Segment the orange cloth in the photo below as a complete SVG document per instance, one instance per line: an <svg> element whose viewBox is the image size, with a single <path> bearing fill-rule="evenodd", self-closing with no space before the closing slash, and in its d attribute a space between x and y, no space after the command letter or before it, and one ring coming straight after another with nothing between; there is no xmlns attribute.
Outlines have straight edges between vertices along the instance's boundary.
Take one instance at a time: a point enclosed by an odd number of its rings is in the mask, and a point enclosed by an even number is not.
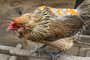
<svg viewBox="0 0 90 60"><path fill-rule="evenodd" d="M41 6L39 7L38 8L38 9L43 10L47 8L48 8L48 9L51 13L55 15L60 16L73 15L78 15L78 11L76 9L64 8L56 8L45 6Z"/></svg>

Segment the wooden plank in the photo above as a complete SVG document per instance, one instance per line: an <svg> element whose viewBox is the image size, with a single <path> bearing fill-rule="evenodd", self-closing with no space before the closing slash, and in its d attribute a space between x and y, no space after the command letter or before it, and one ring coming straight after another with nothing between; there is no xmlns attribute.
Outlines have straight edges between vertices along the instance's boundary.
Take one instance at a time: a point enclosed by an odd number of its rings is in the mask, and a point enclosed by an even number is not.
<svg viewBox="0 0 90 60"><path fill-rule="evenodd" d="M9 60L16 60L17 59L16 56L11 56L10 55Z"/></svg>
<svg viewBox="0 0 90 60"><path fill-rule="evenodd" d="M12 59L16 60L16 57L14 56L23 56L21 57L26 56L28 58L30 59L28 60L49 60L50 56L46 55L45 54L43 58L43 55L39 56L35 55L32 54L31 51L25 49L21 49L16 47L12 47L8 46L0 45L0 52L2 50L6 51L4 50L8 50L8 54L12 56L10 57L9 55L9 60L14 60ZM60 60L90 60L90 57L83 57L70 55L65 54L61 54L61 55L58 59L58 60L62 59ZM4 52L3 51L3 53L4 53ZM1 58L0 57L0 59L1 59Z"/></svg>
<svg viewBox="0 0 90 60"><path fill-rule="evenodd" d="M90 35L79 35L80 39L80 41L85 42L90 44Z"/></svg>
<svg viewBox="0 0 90 60"><path fill-rule="evenodd" d="M4 51L8 51L8 54L12 55L23 56L27 56L31 55L31 52L29 50L21 49L14 47L8 46L0 45L0 50L3 51L4 49ZM3 52L3 53L4 53L5 52Z"/></svg>
<svg viewBox="0 0 90 60"><path fill-rule="evenodd" d="M5 54L0 54L0 60L8 60L10 56Z"/></svg>
<svg viewBox="0 0 90 60"><path fill-rule="evenodd" d="M82 38L82 37L85 38L90 38L90 35L78 35Z"/></svg>
<svg viewBox="0 0 90 60"><path fill-rule="evenodd" d="M60 60L90 60L90 57L86 57L74 56L70 55L72 56L68 55L64 54L63 56L62 54Z"/></svg>

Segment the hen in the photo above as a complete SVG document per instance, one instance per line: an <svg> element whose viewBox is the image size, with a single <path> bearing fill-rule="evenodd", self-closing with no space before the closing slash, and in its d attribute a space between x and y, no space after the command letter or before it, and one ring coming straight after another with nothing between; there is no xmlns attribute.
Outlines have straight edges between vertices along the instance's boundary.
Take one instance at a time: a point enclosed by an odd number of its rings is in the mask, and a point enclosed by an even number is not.
<svg viewBox="0 0 90 60"><path fill-rule="evenodd" d="M62 51L65 50L66 50L70 49L73 45L74 41L73 36L81 29L85 22L89 21L90 18L88 14L89 13L88 11L90 10L89 6L90 8L90 3L88 2L87 4L86 1L85 1L77 8L78 11L78 15L72 15L74 16L68 15L69 16L64 16L58 19L54 16L53 17L49 15L45 17L44 16L44 15L37 13L31 13L25 14L12 20L12 21L9 26L9 29L16 31L19 33L19 37L21 38L25 38L23 39L28 40L39 43L43 43L54 47L57 48ZM87 16L88 18L88 19L86 18Z"/></svg>

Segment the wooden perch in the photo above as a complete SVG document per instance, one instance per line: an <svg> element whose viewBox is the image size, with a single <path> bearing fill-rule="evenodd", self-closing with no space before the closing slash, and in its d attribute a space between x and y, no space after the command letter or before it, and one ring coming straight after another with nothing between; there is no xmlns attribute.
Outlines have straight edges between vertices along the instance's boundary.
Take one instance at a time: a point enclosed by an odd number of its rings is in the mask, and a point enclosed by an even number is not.
<svg viewBox="0 0 90 60"><path fill-rule="evenodd" d="M46 55L45 57L43 56L33 56L33 53L32 55L31 51L24 49L22 49L15 47L8 46L0 45L0 54L2 50L3 51L8 51L9 56L10 55L17 56L23 56L21 57L26 56L27 56L31 59L29 60L35 60L39 59L44 60L48 60L47 56L48 57L50 56ZM83 57L70 55L65 54L61 54L61 56L57 59L60 60L90 60L90 57ZM4 52L3 53L4 55Z"/></svg>
<svg viewBox="0 0 90 60"><path fill-rule="evenodd" d="M28 50L24 49L21 49L17 47L13 47L9 46L0 45L0 50L2 51L8 51L8 54L15 55L19 56L17 55L22 56L31 56L32 54L32 52ZM65 48L63 50L71 48L73 46L73 42L72 37L68 38L62 39L52 42L48 43L48 42L45 43L56 48L60 49ZM67 42L66 43L66 41L67 41ZM5 52L3 52L3 53L4 53Z"/></svg>
<svg viewBox="0 0 90 60"><path fill-rule="evenodd" d="M90 40L90 35L79 35L80 38L89 38Z"/></svg>
<svg viewBox="0 0 90 60"><path fill-rule="evenodd" d="M90 60L90 57L86 57L74 56L64 54L62 55L61 56L59 60Z"/></svg>
<svg viewBox="0 0 90 60"><path fill-rule="evenodd" d="M28 50L22 49L14 47L8 46L0 45L0 51L4 51L8 51L8 54L12 55L23 56L28 56L32 53ZM5 52L3 52L3 53L4 53Z"/></svg>

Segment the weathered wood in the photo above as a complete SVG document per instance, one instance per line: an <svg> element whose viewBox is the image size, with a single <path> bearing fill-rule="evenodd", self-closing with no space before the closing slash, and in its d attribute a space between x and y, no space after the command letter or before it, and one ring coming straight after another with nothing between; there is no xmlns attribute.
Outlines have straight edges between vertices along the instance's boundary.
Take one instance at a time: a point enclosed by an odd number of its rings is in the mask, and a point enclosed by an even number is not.
<svg viewBox="0 0 90 60"><path fill-rule="evenodd" d="M10 55L9 60L16 60L16 56L11 56Z"/></svg>
<svg viewBox="0 0 90 60"><path fill-rule="evenodd" d="M50 56L46 55L42 56L44 55L39 56L35 55L32 54L31 51L23 49L22 49L15 47L6 46L0 45L0 51L3 50L5 51L6 50L10 51L7 53L9 54L8 57L6 56L9 60L13 60L11 59L16 60L16 56L22 56L22 57L25 56L29 59L27 60L50 60ZM60 60L90 60L90 57L83 57L70 55L65 54L61 54L61 56L57 59ZM14 56L9 56L12 55ZM4 60L5 60L5 58L3 59ZM90 49L89 47L88 49ZM4 55L4 52L3 53ZM0 56L1 57L1 54ZM18 58L19 58L20 57L18 57ZM0 58L0 59L1 59L2 58ZM7 60L8 59L6 59L6 60ZM22 60L22 59L21 58L21 60Z"/></svg>
<svg viewBox="0 0 90 60"><path fill-rule="evenodd" d="M89 38L90 40L90 35L79 35L82 39L82 37L85 38Z"/></svg>
<svg viewBox="0 0 90 60"><path fill-rule="evenodd" d="M90 60L90 57L82 57L78 56L80 57L76 56L71 56L73 55L69 56L71 55L67 55L63 54L65 55L61 55L60 59L57 60Z"/></svg>
<svg viewBox="0 0 90 60"><path fill-rule="evenodd" d="M81 57L75 56L64 54L62 54L59 58L58 56L58 60L90 60L90 57ZM11 55L11 59L9 55L1 54L0 55L0 60L9 60L7 59L12 60L16 60L16 58L12 56ZM51 60L48 58L36 57L29 57L28 60ZM23 60L25 59L21 59L19 60Z"/></svg>
<svg viewBox="0 0 90 60"><path fill-rule="evenodd" d="M31 55L31 52L28 50L18 48L9 46L0 45L0 50L3 51L4 49L4 51L8 51L8 54L12 55L23 56L27 56ZM4 53L5 52L3 52L3 53Z"/></svg>
<svg viewBox="0 0 90 60"><path fill-rule="evenodd" d="M0 54L0 60L8 60L10 56L5 54Z"/></svg>

